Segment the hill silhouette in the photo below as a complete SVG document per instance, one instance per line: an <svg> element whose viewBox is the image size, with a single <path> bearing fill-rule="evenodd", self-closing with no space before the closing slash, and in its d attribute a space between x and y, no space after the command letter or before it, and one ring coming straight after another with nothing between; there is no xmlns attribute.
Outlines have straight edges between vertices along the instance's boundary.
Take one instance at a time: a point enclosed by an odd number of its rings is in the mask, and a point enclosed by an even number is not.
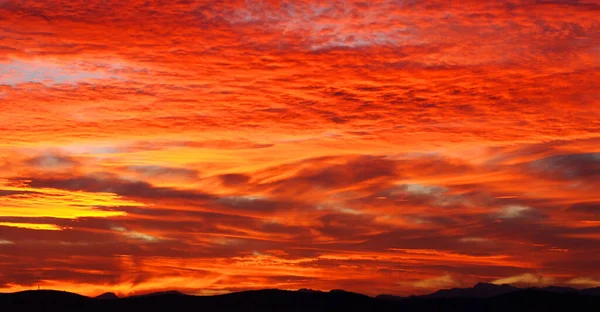
<svg viewBox="0 0 600 312"><path fill-rule="evenodd" d="M154 310L215 312L220 311L241 311L245 312L262 311L398 311L561 311L600 310L600 287L581 290L559 287L534 288L522 289L507 285L478 284L471 288L458 288L439 291L428 295L404 297L385 295L373 297L341 290L335 290L327 292L305 289L294 291L271 289L248 291L212 296L193 296L174 291L163 292L120 298L110 292L93 298L67 292L46 290L20 292L8 294L0 294L0 310L5 311L107 311L113 312Z"/></svg>
<svg viewBox="0 0 600 312"><path fill-rule="evenodd" d="M520 289L509 285L498 285L487 283L477 283L474 287L470 288L457 288L444 290L440 290L436 292L422 297L427 298L487 298L512 292Z"/></svg>
<svg viewBox="0 0 600 312"><path fill-rule="evenodd" d="M119 297L115 294L111 292L107 292L107 293L102 294L93 298L98 299L107 300L112 299L118 299Z"/></svg>

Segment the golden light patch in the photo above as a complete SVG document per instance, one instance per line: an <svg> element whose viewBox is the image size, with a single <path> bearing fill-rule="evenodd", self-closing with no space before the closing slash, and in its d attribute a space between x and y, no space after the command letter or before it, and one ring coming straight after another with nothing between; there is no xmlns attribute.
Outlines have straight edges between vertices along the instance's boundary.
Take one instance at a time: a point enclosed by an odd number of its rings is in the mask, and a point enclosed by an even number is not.
<svg viewBox="0 0 600 312"><path fill-rule="evenodd" d="M4 222L0 222L0 226L14 227L19 228L36 230L40 230L57 231L65 229L65 228L52 224L46 224L24 223Z"/></svg>
<svg viewBox="0 0 600 312"><path fill-rule="evenodd" d="M16 187L3 186L2 189L6 191L12 191L16 194L2 197L3 202L0 208L0 216L7 217L43 217L66 218L71 219L83 217L108 217L123 216L127 213L120 211L103 210L99 208L108 208L132 206L144 206L144 204L129 200L124 199L117 195L110 193L95 193L79 191L72 191L46 188Z"/></svg>

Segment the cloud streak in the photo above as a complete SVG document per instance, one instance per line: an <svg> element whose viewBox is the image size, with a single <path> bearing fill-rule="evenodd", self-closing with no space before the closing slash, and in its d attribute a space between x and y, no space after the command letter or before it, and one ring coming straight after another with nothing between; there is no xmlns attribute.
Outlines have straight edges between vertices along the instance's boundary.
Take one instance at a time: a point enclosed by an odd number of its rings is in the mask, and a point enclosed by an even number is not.
<svg viewBox="0 0 600 312"><path fill-rule="evenodd" d="M37 284L94 295L110 290L124 294L176 288L192 293L233 291L268 287L328 289L339 288L368 293L413 294L478 282L591 285L600 280L598 239L600 111L599 4L595 1L516 1L502 2L461 1L460 5L439 1L191 1L169 2L128 0L117 6L105 1L2 1L0 13L0 291L27 289Z"/></svg>

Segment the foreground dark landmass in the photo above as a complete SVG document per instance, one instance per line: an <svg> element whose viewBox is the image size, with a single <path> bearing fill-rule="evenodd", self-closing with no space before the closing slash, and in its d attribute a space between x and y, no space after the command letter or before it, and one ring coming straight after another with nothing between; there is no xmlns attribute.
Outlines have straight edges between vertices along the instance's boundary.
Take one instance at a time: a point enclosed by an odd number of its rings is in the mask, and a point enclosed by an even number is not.
<svg viewBox="0 0 600 312"><path fill-rule="evenodd" d="M92 298L66 292L47 290L27 291L0 295L0 311L139 311L150 310L179 311L311 311L472 311L600 311L600 288L577 290L572 288L554 287L521 289L506 285L478 284L471 288L459 288L439 291L435 293L423 296L400 297L388 295L381 295L374 298L360 294L337 290L325 292L307 290L289 291L271 289L241 292L215 296L191 296L176 292L164 292L139 296L120 298L111 293Z"/></svg>

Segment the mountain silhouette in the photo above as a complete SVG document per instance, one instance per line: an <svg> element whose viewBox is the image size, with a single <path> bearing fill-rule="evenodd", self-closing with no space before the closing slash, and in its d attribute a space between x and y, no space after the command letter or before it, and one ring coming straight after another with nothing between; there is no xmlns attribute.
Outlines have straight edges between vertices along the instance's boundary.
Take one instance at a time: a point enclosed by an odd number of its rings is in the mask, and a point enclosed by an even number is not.
<svg viewBox="0 0 600 312"><path fill-rule="evenodd" d="M111 292L107 292L107 293L102 294L93 298L97 299L106 300L114 299L118 299L119 297L115 294Z"/></svg>
<svg viewBox="0 0 600 312"><path fill-rule="evenodd" d="M590 288L581 290L578 292L585 295L600 296L600 287L595 287L597 288Z"/></svg>
<svg viewBox="0 0 600 312"><path fill-rule="evenodd" d="M323 292L320 290L316 290L305 288L303 288L296 291L301 292Z"/></svg>
<svg viewBox="0 0 600 312"><path fill-rule="evenodd" d="M425 298L487 298L503 294L509 293L520 289L506 284L502 285L499 285L487 283L479 283L471 288L457 288L440 290L431 294L422 296L420 297Z"/></svg>
<svg viewBox="0 0 600 312"><path fill-rule="evenodd" d="M537 288L538 287L531 288L531 289L557 293L575 293L579 292L577 289L569 287L563 287L551 286L547 286L549 287Z"/></svg>
<svg viewBox="0 0 600 312"><path fill-rule="evenodd" d="M66 292L45 290L37 291L27 291L0 295L0 310L5 311L107 311L113 312L154 310L215 312L220 311L241 311L245 312L264 311L317 311L341 311L345 312L360 311L526 311L563 311L596 310L600 309L600 287L581 290L565 287L551 287L522 289L508 285L498 285L481 283L469 288L458 288L439 291L428 295L404 297L385 295L371 297L361 294L339 290L326 292L307 289L292 291L272 289L246 291L214 296L196 296L186 295L176 291L169 291L119 298L114 294L108 293L92 298Z"/></svg>

